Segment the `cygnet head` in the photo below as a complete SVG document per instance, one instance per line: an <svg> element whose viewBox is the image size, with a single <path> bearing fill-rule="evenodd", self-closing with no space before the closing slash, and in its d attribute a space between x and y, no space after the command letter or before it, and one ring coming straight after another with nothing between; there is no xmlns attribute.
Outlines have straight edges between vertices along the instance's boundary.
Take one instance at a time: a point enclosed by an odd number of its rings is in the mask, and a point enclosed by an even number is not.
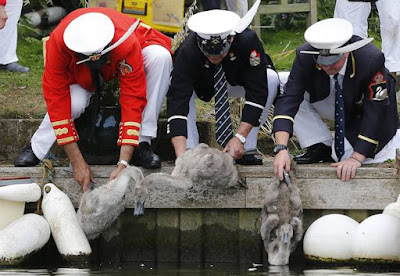
<svg viewBox="0 0 400 276"><path fill-rule="evenodd" d="M144 204L147 199L149 195L148 193L148 189L144 186L140 185L135 187L134 196L134 201L135 205L134 214L135 216L139 216L144 214Z"/></svg>
<svg viewBox="0 0 400 276"><path fill-rule="evenodd" d="M276 238L278 241L275 245L271 252L268 252L268 260L271 265L286 265L289 263L289 259L291 251L291 240L293 236L293 226L287 223L280 226Z"/></svg>

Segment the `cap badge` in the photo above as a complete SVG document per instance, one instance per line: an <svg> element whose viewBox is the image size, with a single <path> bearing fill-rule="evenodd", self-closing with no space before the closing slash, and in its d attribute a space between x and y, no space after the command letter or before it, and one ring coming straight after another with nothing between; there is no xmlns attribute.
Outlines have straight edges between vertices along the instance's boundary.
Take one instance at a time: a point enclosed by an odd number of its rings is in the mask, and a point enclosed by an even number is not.
<svg viewBox="0 0 400 276"><path fill-rule="evenodd" d="M121 75L125 75L131 73L133 70L131 65L127 64L125 59L120 62L119 70L121 74Z"/></svg>
<svg viewBox="0 0 400 276"><path fill-rule="evenodd" d="M321 49L319 52L320 55L323 56L329 56L330 54L330 49Z"/></svg>
<svg viewBox="0 0 400 276"><path fill-rule="evenodd" d="M94 54L90 56L89 55L89 60L94 61L96 61L100 59L102 55L100 53L98 54Z"/></svg>
<svg viewBox="0 0 400 276"><path fill-rule="evenodd" d="M222 39L218 36L212 36L211 38L211 42L212 44L217 45L221 43L222 43Z"/></svg>
<svg viewBox="0 0 400 276"><path fill-rule="evenodd" d="M258 53L255 49L250 52L250 54L249 61L251 66L258 66L260 63L260 53Z"/></svg>

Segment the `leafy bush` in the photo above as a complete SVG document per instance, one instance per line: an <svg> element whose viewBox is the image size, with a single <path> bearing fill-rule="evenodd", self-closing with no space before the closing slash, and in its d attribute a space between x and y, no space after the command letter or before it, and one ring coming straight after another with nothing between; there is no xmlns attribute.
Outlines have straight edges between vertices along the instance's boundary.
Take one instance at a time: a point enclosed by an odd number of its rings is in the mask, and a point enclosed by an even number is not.
<svg viewBox="0 0 400 276"><path fill-rule="evenodd" d="M68 12L70 12L78 8L83 7L85 6L87 1L85 0L24 0L24 12L34 11L42 9L45 9L50 6L61 6L65 8Z"/></svg>

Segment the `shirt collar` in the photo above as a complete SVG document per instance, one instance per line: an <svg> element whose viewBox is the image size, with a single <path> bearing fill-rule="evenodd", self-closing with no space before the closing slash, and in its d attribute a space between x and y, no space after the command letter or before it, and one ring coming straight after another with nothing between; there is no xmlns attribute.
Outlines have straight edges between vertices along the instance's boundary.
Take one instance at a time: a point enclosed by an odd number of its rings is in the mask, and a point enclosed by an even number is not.
<svg viewBox="0 0 400 276"><path fill-rule="evenodd" d="M343 77L345 75L348 59L347 57L343 65L343 66L338 73L340 75ZM334 75L330 75L331 80L332 79Z"/></svg>

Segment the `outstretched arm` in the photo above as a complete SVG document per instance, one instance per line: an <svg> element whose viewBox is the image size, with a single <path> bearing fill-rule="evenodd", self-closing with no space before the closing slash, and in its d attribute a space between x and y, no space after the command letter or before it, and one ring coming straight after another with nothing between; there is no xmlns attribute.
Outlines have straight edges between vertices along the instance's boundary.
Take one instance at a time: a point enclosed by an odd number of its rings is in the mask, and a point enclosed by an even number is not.
<svg viewBox="0 0 400 276"><path fill-rule="evenodd" d="M175 152L177 158L181 156L186 150L186 137L184 136L176 136L172 138L171 141L173 145Z"/></svg>
<svg viewBox="0 0 400 276"><path fill-rule="evenodd" d="M276 156L275 156L273 164L274 168L274 174L278 176L280 180L284 179L283 175L284 171L289 172L290 170L290 159L289 152L286 150L280 150ZM278 144L287 145L289 138L289 133L284 131L279 131L275 133L275 143Z"/></svg>
<svg viewBox="0 0 400 276"><path fill-rule="evenodd" d="M120 161L123 160L127 162L128 164L131 159L134 150L134 146L130 145L122 145L120 149ZM122 170L126 168L126 167L124 164L120 163L116 169L110 174L110 180L112 180L116 178L120 173Z"/></svg>
<svg viewBox="0 0 400 276"><path fill-rule="evenodd" d="M352 157L349 158L339 162L335 163L332 164L332 167L336 167L337 171L337 177L343 181L347 181L355 177L357 169L363 165L361 164L365 161L366 157L358 152L354 152L352 156Z"/></svg>
<svg viewBox="0 0 400 276"><path fill-rule="evenodd" d="M234 136L228 143L224 149L223 150L224 152L228 152L234 159L238 159L242 157L244 153L244 146L237 137ZM253 127L254 126L250 124L245 122L241 122L236 132L242 135L246 138Z"/></svg>
<svg viewBox="0 0 400 276"><path fill-rule="evenodd" d="M71 163L72 167L74 180L76 180L82 187L84 192L87 190L91 181L94 182L94 179L93 174L89 166L84 159L78 146L76 142L75 142L64 145L63 147Z"/></svg>

